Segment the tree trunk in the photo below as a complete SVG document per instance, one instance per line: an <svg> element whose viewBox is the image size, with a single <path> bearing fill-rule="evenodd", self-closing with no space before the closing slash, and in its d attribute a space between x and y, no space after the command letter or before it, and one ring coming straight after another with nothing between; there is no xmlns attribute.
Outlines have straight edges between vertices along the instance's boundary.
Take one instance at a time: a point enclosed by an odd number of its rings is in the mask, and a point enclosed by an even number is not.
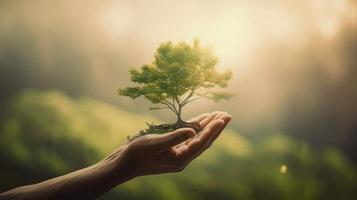
<svg viewBox="0 0 357 200"><path fill-rule="evenodd" d="M183 119L182 121L181 114L182 108L183 107L179 106L178 111L176 114L177 116L177 120L175 124L175 128L177 129L179 128L183 128L187 127L192 128L197 132L201 130L200 124L196 122L191 123L187 122L186 123Z"/></svg>
<svg viewBox="0 0 357 200"><path fill-rule="evenodd" d="M182 120L181 115L181 108L179 108L179 110L177 114L177 118L176 125L177 128L181 128L185 127L185 122Z"/></svg>

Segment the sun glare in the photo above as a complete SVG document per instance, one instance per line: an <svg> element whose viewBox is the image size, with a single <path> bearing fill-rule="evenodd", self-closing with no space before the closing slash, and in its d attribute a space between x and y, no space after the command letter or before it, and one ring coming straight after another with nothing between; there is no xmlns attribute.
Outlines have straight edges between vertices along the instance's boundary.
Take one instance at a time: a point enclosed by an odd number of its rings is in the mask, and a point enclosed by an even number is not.
<svg viewBox="0 0 357 200"><path fill-rule="evenodd" d="M108 7L108 8L104 10L100 18L100 22L103 26L104 30L110 37L115 38L116 38L122 35L127 32L131 24L132 13L129 7L122 5L116 5L114 6Z"/></svg>
<svg viewBox="0 0 357 200"><path fill-rule="evenodd" d="M203 44L206 44L211 47L214 52L219 58L219 63L218 68L221 70L231 69L235 71L241 70L244 59L248 57L251 50L254 45L253 34L251 34L252 28L249 24L245 23L245 21L242 17L238 15L233 15L225 14L216 20L208 22L195 30L195 34L202 40Z"/></svg>
<svg viewBox="0 0 357 200"><path fill-rule="evenodd" d="M141 57L147 57L151 56L152 49L157 47L160 43L168 40L175 41L191 41L195 38L199 38L204 46L210 46L219 59L218 69L223 71L227 69L231 69L237 72L245 69L257 55L261 48L275 42L297 44L303 43L309 33L311 27L320 33L323 38L328 39L333 39L342 24L340 23L347 6L346 0L339 1L335 0L327 0L325 4L323 0L313 0L305 7L317 10L311 14L308 9L297 13L293 9L289 11L289 2L285 5L275 4L271 4L269 9L263 6L248 3L240 5L233 3L224 7L220 10L209 8L206 10L202 10L198 3L193 3L186 7L182 7L178 4L176 10L182 10L187 15L179 15L169 12L164 4L163 7L157 6L147 7L143 4L137 8L129 3L119 2L115 2L106 6L100 14L100 24L108 40L114 40L128 36L136 40L145 41L140 43L142 47L147 49L148 54ZM312 20L308 22L305 21L304 15L311 15Z"/></svg>

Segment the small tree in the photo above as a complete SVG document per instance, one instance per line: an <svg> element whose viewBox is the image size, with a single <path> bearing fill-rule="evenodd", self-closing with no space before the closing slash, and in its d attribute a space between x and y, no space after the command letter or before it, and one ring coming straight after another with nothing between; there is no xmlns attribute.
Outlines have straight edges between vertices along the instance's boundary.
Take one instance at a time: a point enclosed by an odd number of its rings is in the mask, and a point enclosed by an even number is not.
<svg viewBox="0 0 357 200"><path fill-rule="evenodd" d="M195 39L192 46L184 42L176 44L169 42L162 43L156 51L153 62L150 64L142 66L140 70L132 69L130 72L131 81L139 84L139 86L127 87L123 89L119 89L119 94L125 96L131 97L133 99L142 96L146 98L152 103L159 106L149 108L151 110L168 109L175 113L177 117L176 123L171 126L175 129L185 127L190 127L198 129L197 124L185 122L182 118L182 109L188 104L201 98L207 98L216 101L230 98L232 94L211 90L214 89L227 87L227 82L232 78L232 72L227 70L225 73L219 73L216 68L218 61L217 57L213 55L209 48L202 48L198 40Z"/></svg>

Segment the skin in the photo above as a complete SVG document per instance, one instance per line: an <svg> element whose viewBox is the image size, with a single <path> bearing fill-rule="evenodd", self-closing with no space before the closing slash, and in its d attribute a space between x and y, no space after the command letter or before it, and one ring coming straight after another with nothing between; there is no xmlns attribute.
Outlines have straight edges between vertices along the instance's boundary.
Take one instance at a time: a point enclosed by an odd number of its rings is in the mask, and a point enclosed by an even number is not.
<svg viewBox="0 0 357 200"><path fill-rule="evenodd" d="M203 114L189 121L192 122L198 122L203 130L197 133L192 128L182 128L166 134L160 135L155 135L151 134L140 137L127 144L120 147L101 161L91 166L71 173L35 184L16 188L0 194L0 200L11 199L22 200L45 199L96 199L114 187L134 178L146 175L151 175L181 171L192 161L208 149L221 133L231 119L230 115L224 112L217 112Z"/></svg>

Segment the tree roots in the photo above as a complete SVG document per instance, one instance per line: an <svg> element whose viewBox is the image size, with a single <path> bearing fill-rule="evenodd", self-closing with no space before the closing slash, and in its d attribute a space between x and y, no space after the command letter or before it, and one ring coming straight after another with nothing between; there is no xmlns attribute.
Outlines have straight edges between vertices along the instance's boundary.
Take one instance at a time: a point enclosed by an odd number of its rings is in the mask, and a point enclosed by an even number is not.
<svg viewBox="0 0 357 200"><path fill-rule="evenodd" d="M131 136L127 136L128 143L135 139L141 136L149 134L163 134L174 131L175 130L181 128L191 128L195 130L197 132L201 131L201 128L199 123L197 122L192 122L178 121L178 122L170 124L162 124L156 125L153 123L146 123L147 127L146 129L140 130L138 134Z"/></svg>

